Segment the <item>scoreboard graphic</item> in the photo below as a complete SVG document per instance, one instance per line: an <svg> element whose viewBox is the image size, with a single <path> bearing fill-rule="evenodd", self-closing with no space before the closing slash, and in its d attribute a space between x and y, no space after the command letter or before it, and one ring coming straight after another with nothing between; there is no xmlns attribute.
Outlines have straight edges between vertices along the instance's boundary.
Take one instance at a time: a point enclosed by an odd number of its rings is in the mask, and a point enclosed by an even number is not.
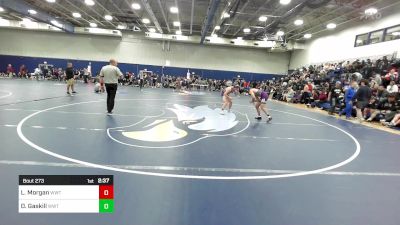
<svg viewBox="0 0 400 225"><path fill-rule="evenodd" d="M114 198L113 175L19 175L19 201L18 203L19 213L114 213Z"/></svg>

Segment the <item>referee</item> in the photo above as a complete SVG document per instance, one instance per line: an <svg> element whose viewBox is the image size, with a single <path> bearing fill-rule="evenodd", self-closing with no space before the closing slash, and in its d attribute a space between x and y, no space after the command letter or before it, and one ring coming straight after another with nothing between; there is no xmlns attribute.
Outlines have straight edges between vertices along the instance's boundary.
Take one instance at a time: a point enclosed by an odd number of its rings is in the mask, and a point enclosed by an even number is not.
<svg viewBox="0 0 400 225"><path fill-rule="evenodd" d="M105 86L107 93L107 112L109 115L112 114L114 106L114 102L118 85L118 78L123 75L120 70L117 66L118 64L116 60L115 59L111 59L110 61L110 65L103 66L100 72L100 82L105 84Z"/></svg>
<svg viewBox="0 0 400 225"><path fill-rule="evenodd" d="M72 94L73 94L77 93L74 90L74 81L75 83L74 76L74 72L72 63L68 62L70 63L67 63L67 68L65 70L65 79L67 83L67 94L70 95L71 95L71 92L69 91L71 88Z"/></svg>

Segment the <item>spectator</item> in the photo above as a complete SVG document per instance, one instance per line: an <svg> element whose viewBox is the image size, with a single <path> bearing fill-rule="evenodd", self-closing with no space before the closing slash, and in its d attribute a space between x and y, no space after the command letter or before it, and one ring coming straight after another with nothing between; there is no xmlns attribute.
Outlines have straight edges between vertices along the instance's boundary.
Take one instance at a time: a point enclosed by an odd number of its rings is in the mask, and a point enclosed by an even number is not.
<svg viewBox="0 0 400 225"><path fill-rule="evenodd" d="M396 72L394 68L392 68L389 73L385 75L385 80L384 78L385 84L386 85L387 85L391 82L389 81L398 81L398 73Z"/></svg>
<svg viewBox="0 0 400 225"><path fill-rule="evenodd" d="M15 71L12 65L13 64L8 64L7 67L6 74L11 78L12 78L14 73L15 73Z"/></svg>
<svg viewBox="0 0 400 225"><path fill-rule="evenodd" d="M300 103L304 103L307 104L308 107L310 104L310 99L312 95L311 96L312 91L312 87L309 81L308 84L305 85L303 91L302 96L300 101L302 102Z"/></svg>
<svg viewBox="0 0 400 225"><path fill-rule="evenodd" d="M343 113L344 114L346 115L346 119L350 119L351 117L353 107L352 100L353 97L356 92L358 85L356 82L352 82L350 87L346 90L344 98L345 100L345 109L342 110L339 114L340 117Z"/></svg>
<svg viewBox="0 0 400 225"><path fill-rule="evenodd" d="M321 109L327 109L329 108L329 104L327 100L328 100L328 95L326 89L322 89L319 94L318 99L317 101L316 99L316 106Z"/></svg>
<svg viewBox="0 0 400 225"><path fill-rule="evenodd" d="M328 96L328 100L330 103L330 107L329 114L332 115L333 115L334 112L336 107L339 105L339 98L342 93L341 81L337 81L335 84L335 88L334 86L330 91Z"/></svg>
<svg viewBox="0 0 400 225"><path fill-rule="evenodd" d="M27 76L27 72L28 74L26 66L24 64L20 66L19 73L19 77L22 78L26 78Z"/></svg>
<svg viewBox="0 0 400 225"><path fill-rule="evenodd" d="M294 96L295 92L294 91L292 88L293 87L289 87L287 92L284 96L284 101L288 102L292 102L292 100Z"/></svg>
<svg viewBox="0 0 400 225"><path fill-rule="evenodd" d="M382 79L380 74L375 74L375 75L374 79L377 84L380 85L382 84Z"/></svg>
<svg viewBox="0 0 400 225"><path fill-rule="evenodd" d="M387 90L389 94L392 93L398 93L398 86L396 85L394 80L391 80L388 86L387 85Z"/></svg>
<svg viewBox="0 0 400 225"><path fill-rule="evenodd" d="M399 113L397 114L396 114L391 122L385 122L384 125L391 127L395 127L400 125L400 113Z"/></svg>
<svg viewBox="0 0 400 225"><path fill-rule="evenodd" d="M357 113L357 117L359 122L365 121L364 120L362 112L362 111L368 104L371 98L372 94L371 90L368 86L368 81L364 79L362 80L361 81L361 85L360 87L355 94L352 99L352 102L355 102Z"/></svg>
<svg viewBox="0 0 400 225"><path fill-rule="evenodd" d="M380 110L378 109L379 103L375 97L372 97L365 109L364 109L363 113L365 118L367 122L370 122L375 119L375 117L379 114Z"/></svg>
<svg viewBox="0 0 400 225"><path fill-rule="evenodd" d="M389 93L386 88L382 85L381 84L378 88L378 90L376 94L377 100L378 100L378 104L381 105L382 103L386 101L389 94Z"/></svg>
<svg viewBox="0 0 400 225"><path fill-rule="evenodd" d="M83 73L84 83L88 83L89 73L90 75L88 68L84 68Z"/></svg>
<svg viewBox="0 0 400 225"><path fill-rule="evenodd" d="M386 102L383 103L382 108L382 112L384 115L384 119L381 119L381 123L382 121L383 123L392 121L396 114L400 112L400 107L399 103L396 99L396 95L395 93L391 93L388 97Z"/></svg>

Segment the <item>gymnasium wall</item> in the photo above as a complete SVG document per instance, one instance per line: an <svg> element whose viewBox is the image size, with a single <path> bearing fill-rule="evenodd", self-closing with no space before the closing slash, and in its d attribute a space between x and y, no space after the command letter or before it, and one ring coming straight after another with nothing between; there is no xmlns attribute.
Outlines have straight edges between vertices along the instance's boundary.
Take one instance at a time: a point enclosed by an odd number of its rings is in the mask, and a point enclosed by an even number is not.
<svg viewBox="0 0 400 225"><path fill-rule="evenodd" d="M41 57L12 56L8 55L0 55L0 72L4 72L8 63L12 64L17 71L21 65L27 66L29 72L33 72L37 66L45 61L49 64L53 65L58 68L65 68L67 62L72 62L75 68L80 69L88 66L91 61L93 77L97 75L102 67L103 66L109 63L105 61L83 60L71 59L64 59ZM204 78L219 79L232 79L239 75L246 80L255 80L259 81L264 80L270 80L274 78L278 78L283 75L257 73L233 71L212 70L196 68L190 68L189 71ZM128 72L132 72L136 74L141 70L146 69L155 73L177 76L186 76L188 68L171 67L163 66L158 66L141 64L119 63L118 67L120 68L123 73Z"/></svg>
<svg viewBox="0 0 400 225"><path fill-rule="evenodd" d="M211 70L254 73L275 75L287 73L289 58L289 53L269 53L264 49L255 49L219 46L202 46L198 44L190 44L171 42L168 51L166 44L164 51L162 41L150 40L139 37L135 34L124 34L122 38L109 37L89 35L82 35L48 32L23 31L22 30L4 29L0 29L0 55L24 56L33 57L100 61L105 62L111 58L115 58L123 63L139 65L165 66L167 59L170 63L169 67L180 68L185 70L185 75L188 68Z"/></svg>
<svg viewBox="0 0 400 225"><path fill-rule="evenodd" d="M307 42L305 46L305 50L298 50L293 52L290 61L290 69L294 69L307 64L331 61L337 61L364 57L377 56L391 54L398 50L398 57L400 54L400 40L396 40L358 47L354 47L356 35L365 33L400 24L400 14L398 10L396 14L388 15L382 12L382 18L378 20L368 21L363 22L363 24L355 26L349 26L349 24L341 25L349 28L339 31L325 31L330 34L313 39Z"/></svg>

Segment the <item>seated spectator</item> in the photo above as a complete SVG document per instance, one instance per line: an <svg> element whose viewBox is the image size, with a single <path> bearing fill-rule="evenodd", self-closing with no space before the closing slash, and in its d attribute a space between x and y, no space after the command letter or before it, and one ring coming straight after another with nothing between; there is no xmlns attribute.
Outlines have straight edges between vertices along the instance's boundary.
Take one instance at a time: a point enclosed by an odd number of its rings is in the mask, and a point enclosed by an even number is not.
<svg viewBox="0 0 400 225"><path fill-rule="evenodd" d="M387 80L392 81L392 80L397 81L398 79L398 71L397 73L395 68L392 68L389 72L385 77Z"/></svg>
<svg viewBox="0 0 400 225"><path fill-rule="evenodd" d="M317 101L316 99L316 107L320 108L321 109L328 109L330 108L330 104L328 102L328 95L326 89L322 89L319 94L318 99Z"/></svg>
<svg viewBox="0 0 400 225"><path fill-rule="evenodd" d="M375 97L372 97L369 102L365 108L363 112L364 118L367 122L370 122L376 118L376 117L380 112L379 108L378 110L379 103Z"/></svg>
<svg viewBox="0 0 400 225"><path fill-rule="evenodd" d="M372 79L370 83L370 88L374 91L378 89L379 85L376 81L375 79Z"/></svg>
<svg viewBox="0 0 400 225"><path fill-rule="evenodd" d="M376 94L377 99L379 103L379 105L380 105L387 100L387 98L389 94L389 93L386 88L385 88L382 83L378 88L378 90Z"/></svg>
<svg viewBox="0 0 400 225"><path fill-rule="evenodd" d="M398 87L395 83L394 79L393 81L392 79L387 87L388 94L389 93L397 93L399 92Z"/></svg>
<svg viewBox="0 0 400 225"><path fill-rule="evenodd" d="M311 96L312 90L312 86L310 82L308 82L304 87L300 102L305 104L310 105L310 99L312 95Z"/></svg>
<svg viewBox="0 0 400 225"><path fill-rule="evenodd" d="M356 72L352 74L352 81L355 81L360 82L361 81L363 77L361 73L357 72Z"/></svg>
<svg viewBox="0 0 400 225"><path fill-rule="evenodd" d="M286 94L284 94L283 100L287 102L292 102L292 100L295 94L295 92L292 87L289 87Z"/></svg>
<svg viewBox="0 0 400 225"><path fill-rule="evenodd" d="M388 122L384 122L385 127L386 126L393 127L400 126L400 113L399 113L395 115L392 121Z"/></svg>
<svg viewBox="0 0 400 225"><path fill-rule="evenodd" d="M378 85L381 85L382 83L382 79L380 74L375 74L375 76L373 78Z"/></svg>
<svg viewBox="0 0 400 225"><path fill-rule="evenodd" d="M311 104L307 106L309 107L310 106L314 108L316 106L316 102L319 98L319 94L317 90L315 89L314 88L311 94L310 101L309 103Z"/></svg>
<svg viewBox="0 0 400 225"><path fill-rule="evenodd" d="M392 93L391 93L381 107L382 111L380 111L384 114L384 118L380 120L383 123L392 121L395 115L399 113L400 113L400 105L396 98L396 94Z"/></svg>
<svg viewBox="0 0 400 225"><path fill-rule="evenodd" d="M385 75L384 80L384 85L388 85L391 81L396 81L394 82L398 81L398 74L394 68L392 68L389 72L389 73Z"/></svg>

